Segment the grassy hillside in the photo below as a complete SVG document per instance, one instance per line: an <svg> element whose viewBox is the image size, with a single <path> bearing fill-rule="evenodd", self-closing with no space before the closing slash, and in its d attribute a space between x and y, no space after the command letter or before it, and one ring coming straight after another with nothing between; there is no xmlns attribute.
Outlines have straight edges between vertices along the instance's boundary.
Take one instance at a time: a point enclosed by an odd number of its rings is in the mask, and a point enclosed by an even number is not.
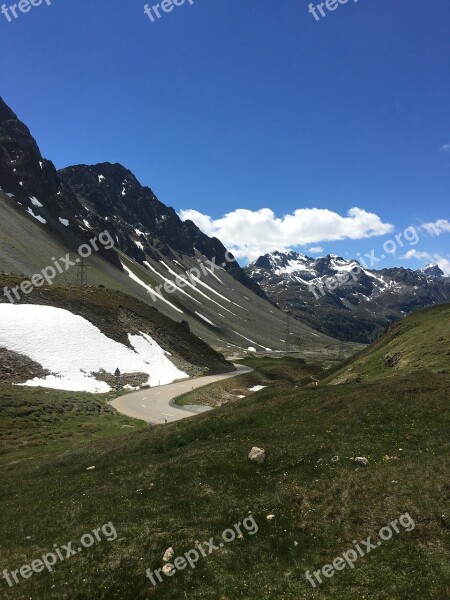
<svg viewBox="0 0 450 600"><path fill-rule="evenodd" d="M4 598L139 600L150 599L253 600L314 598L320 600L401 600L422 599L445 600L449 597L448 508L448 419L449 374L424 372L370 382L310 389L296 388L287 382L186 421L163 426L128 429L105 438L99 432L86 439L75 426L75 437L64 451L59 443L47 443L44 454L36 447L24 447L3 457L0 508L3 535L0 541L1 569L15 570L72 539L77 549L81 536L112 521L118 537L110 542L104 540L56 565L52 573L36 573L11 588L1 580ZM144 571L161 567L162 555L172 545L177 556L194 548L196 540L220 540L221 532L248 517L250 511L259 529L255 535L247 534L197 562L195 569L185 568L154 589ZM411 532L404 529L363 558L312 589L304 574L319 569L370 535L376 542L378 530L408 512L416 525ZM250 463L246 456L254 444L266 449L267 458L263 466ZM370 462L366 468L354 463L354 456L366 456ZM120 417L98 415L106 421Z"/></svg>
<svg viewBox="0 0 450 600"><path fill-rule="evenodd" d="M30 449L33 456L37 453L52 456L60 449L64 450L98 437L106 438L123 434L125 430L145 427L145 423L119 415L106 402L116 396L112 393L95 395L86 393L64 392L57 390L22 387L16 387L0 382L0 464L9 462L11 453L17 460L21 455L28 456Z"/></svg>
<svg viewBox="0 0 450 600"><path fill-rule="evenodd" d="M267 380L272 381L283 380L292 383L297 384L306 380L310 381L309 375L317 375L322 372L322 367L318 365L308 363L304 360L293 357L285 356L278 358L267 357L261 358L250 357L238 362L244 365L253 368L266 377Z"/></svg>
<svg viewBox="0 0 450 600"><path fill-rule="evenodd" d="M325 383L343 383L349 381L366 381L415 373L422 371L445 372L450 373L450 304L444 304L416 312L394 325L376 342L364 350L354 359L349 359L344 366L338 369L330 376L325 379Z"/></svg>

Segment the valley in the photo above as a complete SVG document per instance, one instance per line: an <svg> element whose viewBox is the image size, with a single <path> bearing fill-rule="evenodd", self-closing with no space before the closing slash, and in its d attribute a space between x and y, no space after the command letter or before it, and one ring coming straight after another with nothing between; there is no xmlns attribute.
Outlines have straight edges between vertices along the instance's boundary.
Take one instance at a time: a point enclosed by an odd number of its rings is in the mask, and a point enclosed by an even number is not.
<svg viewBox="0 0 450 600"><path fill-rule="evenodd" d="M13 599L140 600L157 599L245 600L296 599L337 600L448 600L448 446L450 374L450 278L435 263L417 271L400 267L378 270L331 253L317 259L291 250L273 250L244 267L217 237L207 235L193 221L184 220L120 163L79 164L58 169L41 152L29 129L0 98L0 291L0 511L3 531L0 543L2 597ZM412 524L344 570L329 566L350 547L408 516ZM88 532L101 532L103 523L116 533L104 544L83 544ZM70 559L57 561L58 543L81 539ZM212 540L220 531L234 536L214 547ZM190 557L199 555L189 569L181 557Z"/></svg>
<svg viewBox="0 0 450 600"><path fill-rule="evenodd" d="M50 549L55 540L75 539L94 525L111 521L119 534L115 542L93 548L57 565L52 573L43 573L4 591L5 597L69 598L68 580L80 599L86 597L123 599L195 597L216 600L218 586L224 598L255 599L255 585L260 598L316 598L360 600L362 592L368 598L406 600L417 597L443 600L447 597L448 565L447 469L449 369L434 371L435 362L450 345L447 327L438 348L432 335L421 346L429 358L421 371L402 370L392 379L375 373L370 380L334 385L322 384L314 390L298 383L295 373L301 365L269 359L251 359L256 372L242 377L258 377L267 387L247 397L172 424L149 427L144 422L117 415L108 404L108 396L26 390L1 385L1 419L11 433L2 437L0 462L3 484L0 502L4 533L1 544L4 567L12 568ZM173 546L177 554L189 550L197 539L207 539L249 513L258 525L257 535L237 541L154 588L146 578L145 569L158 569L164 549ZM326 580L313 591L305 575L343 552L355 540L364 539L406 511L416 524L413 533L402 532L375 553L360 559L355 566ZM417 329L440 326L449 305L406 318L396 337L408 348ZM250 463L246 456L254 444L266 450L266 460L261 466ZM373 350L383 355L389 352L389 336ZM353 462L356 455L368 458L366 468ZM383 589L379 584L379 573L383 573Z"/></svg>

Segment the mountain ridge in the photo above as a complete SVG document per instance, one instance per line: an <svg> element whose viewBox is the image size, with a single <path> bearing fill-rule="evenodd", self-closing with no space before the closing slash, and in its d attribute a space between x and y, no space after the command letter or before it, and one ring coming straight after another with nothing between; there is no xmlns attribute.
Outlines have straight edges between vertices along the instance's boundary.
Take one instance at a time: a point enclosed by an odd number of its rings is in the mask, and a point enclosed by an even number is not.
<svg viewBox="0 0 450 600"><path fill-rule="evenodd" d="M245 269L248 275L263 288L271 300L284 310L326 334L343 340L370 343L392 322L399 319L417 309L450 301L450 280L437 265L430 265L416 271L402 267L395 267L378 270L363 267L357 260L347 260L335 254L330 254L316 259L294 251L284 252L274 251L260 257Z"/></svg>

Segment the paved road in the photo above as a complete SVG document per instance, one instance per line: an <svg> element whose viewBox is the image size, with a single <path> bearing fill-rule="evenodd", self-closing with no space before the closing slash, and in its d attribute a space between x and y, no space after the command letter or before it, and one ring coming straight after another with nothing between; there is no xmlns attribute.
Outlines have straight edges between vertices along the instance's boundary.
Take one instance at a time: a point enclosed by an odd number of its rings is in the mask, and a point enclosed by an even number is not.
<svg viewBox="0 0 450 600"><path fill-rule="evenodd" d="M211 409L207 407L202 406L194 407L174 407L170 403L174 398L200 387L225 379L238 376L242 374L252 372L251 368L236 364L236 371L229 373L207 376L193 379L189 379L175 383L146 389L130 393L109 402L118 412L127 416L143 420L152 424L158 424L180 420Z"/></svg>

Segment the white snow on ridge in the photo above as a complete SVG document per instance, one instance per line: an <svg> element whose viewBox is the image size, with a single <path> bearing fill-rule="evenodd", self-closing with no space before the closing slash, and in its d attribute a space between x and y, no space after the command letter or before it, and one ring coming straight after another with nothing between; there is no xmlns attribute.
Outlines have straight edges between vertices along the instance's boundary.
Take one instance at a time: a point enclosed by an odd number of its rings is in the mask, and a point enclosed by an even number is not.
<svg viewBox="0 0 450 600"><path fill-rule="evenodd" d="M388 285L382 278L378 277L372 272L365 269L362 269L365 274L370 277L378 281L382 284L383 287L388 287Z"/></svg>
<svg viewBox="0 0 450 600"><path fill-rule="evenodd" d="M0 346L27 356L53 374L43 378L35 378L25 383L26 386L36 386L73 391L84 391L93 393L108 392L111 386L104 382L97 381L93 375L102 369L111 374L118 368L124 373L141 372L149 375L148 385L166 384L189 376L180 370L168 359L164 350L149 336L143 333L128 336L134 350L105 336L100 330L87 320L66 310L49 306L31 305L14 305L8 303L0 305Z"/></svg>
<svg viewBox="0 0 450 600"><path fill-rule="evenodd" d="M30 199L33 205L39 208L42 208L43 206L43 205L36 197L32 196Z"/></svg>
<svg viewBox="0 0 450 600"><path fill-rule="evenodd" d="M31 216L40 222L44 224L48 223L47 222L45 218L44 218L40 215L35 215L32 209L28 207L27 211Z"/></svg>
<svg viewBox="0 0 450 600"><path fill-rule="evenodd" d="M69 221L67 219L59 217L59 219L60 223L66 227L70 226L69 225Z"/></svg>
<svg viewBox="0 0 450 600"><path fill-rule="evenodd" d="M357 263L357 261L347 262L348 261L341 262L337 262L335 259L332 264L333 268L340 273L349 272L354 270L361 266Z"/></svg>

